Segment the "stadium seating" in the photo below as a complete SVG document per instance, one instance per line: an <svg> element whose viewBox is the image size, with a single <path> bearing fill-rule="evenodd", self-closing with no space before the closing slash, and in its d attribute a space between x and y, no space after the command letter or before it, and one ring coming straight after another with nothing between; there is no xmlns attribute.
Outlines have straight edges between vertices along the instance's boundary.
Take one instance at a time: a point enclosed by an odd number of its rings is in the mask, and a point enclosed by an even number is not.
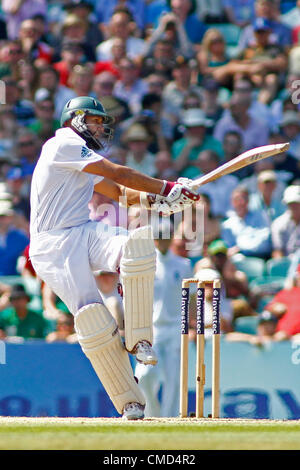
<svg viewBox="0 0 300 470"><path fill-rule="evenodd" d="M258 320L259 322L259 316L246 316L242 317L238 317L235 321L234 327L235 331L242 333L249 334L256 334L257 330Z"/></svg>
<svg viewBox="0 0 300 470"><path fill-rule="evenodd" d="M265 262L263 259L256 257L252 257L248 256L250 257L237 258L233 258L233 262L237 269L245 273L247 277L249 282L259 277L262 277L265 273Z"/></svg>
<svg viewBox="0 0 300 470"><path fill-rule="evenodd" d="M291 263L290 258L286 257L282 257L284 258L277 258L271 259L266 262L266 274L272 276L279 276L283 277L287 276L289 268Z"/></svg>
<svg viewBox="0 0 300 470"><path fill-rule="evenodd" d="M252 280L249 285L250 289L254 292L259 291L263 294L264 298L266 296L270 296L274 295L280 290L284 288L285 281L286 279L285 277L277 276L273 276L263 275L265 276L257 277L258 278Z"/></svg>

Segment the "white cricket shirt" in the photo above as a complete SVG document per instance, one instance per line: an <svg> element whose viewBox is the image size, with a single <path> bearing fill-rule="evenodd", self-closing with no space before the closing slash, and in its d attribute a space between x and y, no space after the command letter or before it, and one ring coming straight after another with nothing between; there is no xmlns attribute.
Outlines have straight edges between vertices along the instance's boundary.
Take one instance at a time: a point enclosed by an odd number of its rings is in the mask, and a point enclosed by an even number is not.
<svg viewBox="0 0 300 470"><path fill-rule="evenodd" d="M32 178L30 201L31 205L30 236L47 231L68 228L80 225L89 220L89 211L88 204L92 197L94 185L101 181L104 177L89 174L82 171L86 165L100 160L104 158L87 147L85 141L70 128L62 128L57 130L55 136L44 144Z"/></svg>

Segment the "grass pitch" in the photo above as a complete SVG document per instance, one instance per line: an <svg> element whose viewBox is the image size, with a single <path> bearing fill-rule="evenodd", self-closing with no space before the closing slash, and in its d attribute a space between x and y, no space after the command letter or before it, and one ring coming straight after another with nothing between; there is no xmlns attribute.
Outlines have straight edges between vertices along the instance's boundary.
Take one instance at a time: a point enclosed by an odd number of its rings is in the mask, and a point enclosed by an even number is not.
<svg viewBox="0 0 300 470"><path fill-rule="evenodd" d="M0 450L300 450L300 421L243 420L215 419L197 419L193 418L179 419L150 418L142 421L126 422L119 418L28 418L0 417Z"/></svg>

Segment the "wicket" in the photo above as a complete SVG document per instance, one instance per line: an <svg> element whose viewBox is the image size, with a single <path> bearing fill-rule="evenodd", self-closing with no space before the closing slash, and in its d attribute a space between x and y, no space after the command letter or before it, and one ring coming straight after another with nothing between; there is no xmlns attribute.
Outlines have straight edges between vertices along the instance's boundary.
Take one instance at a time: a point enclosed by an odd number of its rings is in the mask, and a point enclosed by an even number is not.
<svg viewBox="0 0 300 470"><path fill-rule="evenodd" d="M220 280L208 281L200 281L196 279L183 279L182 284L181 326L181 353L180 376L180 417L187 417L188 411L188 371L189 319L190 284L197 284L197 303L196 336L197 340L196 345L196 418L200 418L204 416L204 396L205 374L205 363L204 359L205 341L204 334L205 330L204 321L205 297L205 286L209 285L213 287L213 293L212 304L213 308L212 339L212 418L219 418L220 388L220 299L221 285Z"/></svg>

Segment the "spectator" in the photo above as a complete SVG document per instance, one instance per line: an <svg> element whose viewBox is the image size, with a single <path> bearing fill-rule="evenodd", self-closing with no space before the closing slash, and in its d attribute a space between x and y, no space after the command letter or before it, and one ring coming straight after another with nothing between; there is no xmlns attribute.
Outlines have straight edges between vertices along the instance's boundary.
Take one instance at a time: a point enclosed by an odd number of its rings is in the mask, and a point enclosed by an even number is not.
<svg viewBox="0 0 300 470"><path fill-rule="evenodd" d="M222 143L223 147L224 155L224 161L225 163L235 158L242 153L243 149L243 139L241 133L237 131L233 130L228 130L230 131L225 132ZM240 180L248 176L253 173L253 169L251 165L249 165L233 173Z"/></svg>
<svg viewBox="0 0 300 470"><path fill-rule="evenodd" d="M220 83L226 85L231 84L228 80L227 68L222 66L228 64L229 60L226 50L226 43L223 35L217 28L208 28L204 35L200 50L197 55L197 59L200 77L203 76L210 75L211 76Z"/></svg>
<svg viewBox="0 0 300 470"><path fill-rule="evenodd" d="M7 34L10 39L15 39L18 37L21 25L24 20L32 18L34 15L39 14L45 15L47 8L47 4L46 0L26 0L22 1L16 0L2 0L1 5L2 10L5 14L5 18L7 26Z"/></svg>
<svg viewBox="0 0 300 470"><path fill-rule="evenodd" d="M224 284L227 298L231 299L235 299L238 297L248 297L249 293L248 279L244 272L238 270L228 256L228 246L220 239L216 239L210 243L207 249L207 256L197 262L194 269L197 272L203 269L213 269L219 272Z"/></svg>
<svg viewBox="0 0 300 470"><path fill-rule="evenodd" d="M104 61L96 61L94 68L94 74L97 75L105 71L112 73L116 78L120 79L120 61L124 58L126 58L126 40L118 37L115 37L112 43L111 50L111 59Z"/></svg>
<svg viewBox="0 0 300 470"><path fill-rule="evenodd" d="M101 29L106 36L109 36L109 27L110 21L112 17L116 11L128 10L137 25L137 35L140 36L144 30L145 24L145 10L147 7L147 3L142 0L112 0L108 3L104 0L97 0L96 5L96 9L97 19L100 24Z"/></svg>
<svg viewBox="0 0 300 470"><path fill-rule="evenodd" d="M274 40L274 42L285 48L289 48L292 43L292 38L291 29L281 22L279 13L278 2L271 0L255 0L255 14L256 18L263 18L267 20L271 23L272 33L272 37ZM243 50L254 43L254 29L252 23L243 29L239 39L239 49Z"/></svg>
<svg viewBox="0 0 300 470"><path fill-rule="evenodd" d="M291 185L286 188L284 192L283 201L287 206L287 210L283 214L273 221L271 228L272 232L272 236L273 250L272 257L275 258L292 255L296 250L300 248L300 232L299 228L300 224L300 185Z"/></svg>
<svg viewBox="0 0 300 470"><path fill-rule="evenodd" d="M183 25L178 16L172 12L164 14L160 18L159 23L157 27L153 32L151 36L147 40L147 47L145 52L145 56L149 56L158 40L164 39L170 42L174 45L174 52L175 56L181 55L187 57L192 58L195 53L193 45L189 40L185 29Z"/></svg>
<svg viewBox="0 0 300 470"><path fill-rule="evenodd" d="M31 181L31 177L39 156L39 140L36 134L32 130L24 128L20 128L17 133L17 148L19 160L19 164L22 170L22 173L29 183Z"/></svg>
<svg viewBox="0 0 300 470"><path fill-rule="evenodd" d="M192 84L192 71L190 65L190 61L186 58L182 56L178 56L175 60L172 73L173 80L170 81L165 87L163 92L164 108L166 112L171 116L176 124L180 121L183 101L186 95L192 92L198 93L201 98L201 89L196 85Z"/></svg>
<svg viewBox="0 0 300 470"><path fill-rule="evenodd" d="M44 338L47 343L59 342L63 342L72 343L77 342L77 336L74 330L74 319L72 315L64 312L60 312L56 322L56 330L51 332Z"/></svg>
<svg viewBox="0 0 300 470"><path fill-rule="evenodd" d="M270 302L264 307L279 318L276 329L276 335L282 340L290 339L295 335L300 333L300 317L299 306L300 284L300 271L299 265L294 277L294 285L290 288L285 288L279 291Z"/></svg>
<svg viewBox="0 0 300 470"><path fill-rule="evenodd" d="M254 1L252 0L226 0L223 2L224 8L225 14L226 12L228 22L234 24L243 28L253 22L255 18L255 14Z"/></svg>
<svg viewBox="0 0 300 470"><path fill-rule="evenodd" d="M35 105L35 115L36 117L30 125L29 129L33 131L42 142L47 140L54 135L56 130L60 127L60 122L54 118L55 107L52 98L51 94L45 90L45 94L36 94Z"/></svg>
<svg viewBox="0 0 300 470"><path fill-rule="evenodd" d="M98 99L100 100L105 96L113 96L114 89L117 78L115 74L114 74L110 71L102 71L94 77L93 82L93 91Z"/></svg>
<svg viewBox="0 0 300 470"><path fill-rule="evenodd" d="M197 161L199 153L205 150L210 149L215 152L221 159L223 155L222 144L211 136L207 135L206 129L210 125L210 121L207 120L202 110L197 108L184 111L182 122L185 127L186 131L183 137L175 142L172 146L171 152L175 170L182 176L192 178L199 176L199 170Z"/></svg>
<svg viewBox="0 0 300 470"><path fill-rule="evenodd" d="M294 158L299 161L300 159L300 124L299 119L300 113L293 111L287 111L283 113L282 118L280 122L280 128L284 137L290 144L289 150L289 154Z"/></svg>
<svg viewBox="0 0 300 470"><path fill-rule="evenodd" d="M34 118L34 110L33 105L29 102L22 99L22 91L17 81L9 77L2 77L2 83L5 84L5 91L6 107L11 109L15 115L18 125L25 126L31 123Z"/></svg>
<svg viewBox="0 0 300 470"><path fill-rule="evenodd" d="M87 37L89 23L88 21L73 14L69 14L65 19L62 25L61 37L58 43L59 45L56 54L60 54L60 50L64 43L73 43L80 44L82 48L84 55L84 61L91 62L96 62L96 53L95 48L92 44L88 42Z"/></svg>
<svg viewBox="0 0 300 470"><path fill-rule="evenodd" d="M40 66L48 64L52 62L54 51L48 44L44 43L41 39L41 34L35 23L34 19L27 19L22 22L20 27L19 36L22 45L22 49L24 54L27 59L33 62L36 66Z"/></svg>
<svg viewBox="0 0 300 470"><path fill-rule="evenodd" d="M86 1L78 0L80 1L73 0L65 2L64 8L68 14L73 14L83 20L87 25L87 29L85 37L86 43L91 45L94 50L99 43L103 41L104 38L100 28L99 28L96 16L94 12L94 7L91 1ZM109 6L106 3L104 10ZM97 0L97 6L99 3Z"/></svg>
<svg viewBox="0 0 300 470"><path fill-rule="evenodd" d="M129 105L130 111L134 114L140 111L141 107L140 101L147 92L147 87L145 81L139 77L139 69L133 60L127 58L123 58L120 62L120 80L117 81L114 88L114 95L118 98L122 99Z"/></svg>
<svg viewBox="0 0 300 470"><path fill-rule="evenodd" d="M61 113L63 108L68 100L72 99L76 96L75 92L69 88L59 83L59 74L53 67L49 66L48 67L44 67L39 70L39 88L37 91L37 95L39 94L45 95L45 89L47 93L50 92L53 98L55 106L55 111L54 116L56 119L60 119ZM40 99L36 95L34 99Z"/></svg>
<svg viewBox="0 0 300 470"><path fill-rule="evenodd" d="M139 58L139 62L141 71L141 77L146 78L153 74L159 74L163 77L163 81L170 80L172 79L173 70L175 63L175 47L172 41L165 38L162 38L157 40L153 47L152 51L145 51L143 55Z"/></svg>
<svg viewBox="0 0 300 470"><path fill-rule="evenodd" d="M112 59L111 48L115 38L120 38L126 41L126 49L127 57L131 59L135 59L144 54L145 42L143 39L135 36L136 28L137 27L130 13L125 10L115 11L109 22L109 37L98 45L96 49L97 61L108 61Z"/></svg>
<svg viewBox="0 0 300 470"><path fill-rule="evenodd" d="M238 178L233 174L229 174L210 182L199 188L199 194L203 192L209 195L211 202L211 211L214 216L224 219L231 207L231 195L233 190L238 186L239 182ZM199 152L197 160L197 165L202 175L207 174L216 169L220 164L220 156L214 151L206 149Z"/></svg>
<svg viewBox="0 0 300 470"><path fill-rule="evenodd" d="M40 314L30 309L29 304L30 298L22 284L14 284L10 294L10 301L11 307L4 310L0 313L0 329L4 335L4 339L8 340L12 337L23 338L24 340L29 339L44 339L46 336L49 329L49 324Z"/></svg>
<svg viewBox="0 0 300 470"><path fill-rule="evenodd" d="M10 199L15 213L17 215L24 219L23 227L28 234L29 230L28 224L30 217L30 205L29 198L24 196L23 192L23 188L25 179L22 173L22 170L18 167L13 167L6 173L6 180L7 188L11 195Z"/></svg>
<svg viewBox="0 0 300 470"><path fill-rule="evenodd" d="M181 279L192 277L192 269L189 260L173 254L170 250L172 236L165 238L162 226L155 242L157 253L157 261L154 291L153 324L153 344L156 349L158 357L158 364L154 369L138 364L135 373L146 398L145 416L177 417L179 412L179 368L173 366L180 363L180 330L178 326L180 322L180 311L177 306L181 303ZM158 392L162 385L162 392L161 405L158 400Z"/></svg>
<svg viewBox="0 0 300 470"><path fill-rule="evenodd" d="M224 114L217 123L214 130L214 137L221 142L223 141L225 133L230 130L234 130L238 132L242 135L244 146L243 151L260 146L268 144L269 131L270 133L268 126L258 118L253 118L250 114L249 109L250 111L251 99L248 97L244 97L239 95L233 94L229 103L229 113Z"/></svg>
<svg viewBox="0 0 300 470"><path fill-rule="evenodd" d="M278 176L278 180L290 184L295 180L300 179L300 166L297 160L290 155L289 150L280 153L272 158L274 165L274 169ZM287 140L283 134L279 132L275 132L270 135L269 142L270 144L285 143Z"/></svg>
<svg viewBox="0 0 300 470"><path fill-rule="evenodd" d="M220 238L221 228L221 224L220 219L214 216L213 215L211 208L212 205L211 198L206 192L201 194L200 204L202 204L203 212L203 227L202 229L204 233L203 244L203 256L206 256L207 252L207 248L210 243L214 240ZM196 209L200 205L196 203Z"/></svg>
<svg viewBox="0 0 300 470"><path fill-rule="evenodd" d="M253 256L265 259L270 258L272 249L271 236L271 231L268 224L260 211L253 211L249 210L249 194L246 188L238 187L233 190L231 200L233 211L222 223L221 230L221 237L228 246L228 251L229 257L239 252L245 256Z"/></svg>
<svg viewBox="0 0 300 470"><path fill-rule="evenodd" d="M244 77L239 78L238 76L234 78L233 89L234 95L248 97L251 101L249 110L249 114L255 119L259 116L265 123L270 130L276 128L276 121L270 109L269 105L265 104L258 100L259 90L255 89L251 81L250 77Z"/></svg>
<svg viewBox="0 0 300 470"><path fill-rule="evenodd" d="M249 194L257 193L258 189L257 190L258 182L258 175L263 171L275 171L275 166L273 158L271 159L267 158L256 162L252 165L253 167L253 173L249 176L245 178L241 179L241 185L247 188ZM276 193L276 198L281 198L285 189L286 185L284 178L280 177L280 172L276 172L277 179L277 183L276 187L274 191L274 198Z"/></svg>
<svg viewBox="0 0 300 470"><path fill-rule="evenodd" d="M252 82L259 91L258 101L267 104L271 103L276 96L283 82L283 77L288 64L287 56L281 45L272 41L272 24L264 18L257 18L254 23L253 27L255 42L244 49L237 58L244 61L251 66L250 74L250 78Z"/></svg>
<svg viewBox="0 0 300 470"><path fill-rule="evenodd" d="M39 76L37 67L29 60L20 60L19 65L19 71L18 84L21 90L21 99L33 103L34 99L35 93L38 87L38 80Z"/></svg>
<svg viewBox="0 0 300 470"><path fill-rule="evenodd" d="M283 214L286 209L285 203L284 205L280 196L276 195L277 176L275 171L271 170L266 170L259 173L257 179L257 192L251 194L249 198L249 206L250 210L259 211L265 216L267 222L271 225L274 220L278 217Z"/></svg>
<svg viewBox="0 0 300 470"><path fill-rule="evenodd" d="M184 28L188 38L193 44L201 43L206 27L204 23L197 17L196 10L196 2L193 0L167 0L170 12L171 12L178 18L178 22L180 22Z"/></svg>
<svg viewBox="0 0 300 470"><path fill-rule="evenodd" d="M60 85L71 87L71 85L69 81L70 75L74 67L77 65L83 64L84 60L84 50L82 44L75 42L64 42L61 47L61 51L60 56L61 60L58 61L53 64L54 69L58 72L59 76L59 81Z"/></svg>
<svg viewBox="0 0 300 470"><path fill-rule="evenodd" d="M10 76L13 80L18 80L19 76L19 63L23 56L22 45L19 39L9 40L3 42L0 46L0 78L6 76Z"/></svg>
<svg viewBox="0 0 300 470"><path fill-rule="evenodd" d="M160 95L153 93L146 93L143 97L141 103L141 111L130 118L123 123L122 128L125 129L134 122L138 122L145 126L151 138L149 149L152 153L156 153L159 151L169 150L173 140L173 128L170 121L164 112L162 105L162 99Z"/></svg>
<svg viewBox="0 0 300 470"><path fill-rule="evenodd" d="M13 207L10 201L4 200L0 200L0 256L1 260L0 269L0 275L2 276L17 275L17 262L18 258L22 253L29 241L28 236L23 231L19 230L14 227L14 214Z"/></svg>
<svg viewBox="0 0 300 470"><path fill-rule="evenodd" d="M155 163L155 156L147 150L150 142L150 136L144 126L138 123L133 123L128 129L123 137L123 141L124 145L128 148L125 158L125 164L130 167L136 170L141 171L145 174L149 176L154 176L156 172Z"/></svg>
<svg viewBox="0 0 300 470"><path fill-rule="evenodd" d="M267 310L264 310L258 317L256 334L251 334L239 332L238 331L230 332L226 335L226 341L235 342L247 342L250 344L257 346L262 346L267 344L271 341L280 341L288 339L281 331L277 331L278 325L278 317Z"/></svg>
<svg viewBox="0 0 300 470"><path fill-rule="evenodd" d="M76 65L73 69L70 75L69 81L70 87L76 94L76 96L94 96L92 91L93 83L93 79L92 66L88 65Z"/></svg>
<svg viewBox="0 0 300 470"><path fill-rule="evenodd" d="M209 129L209 133L213 133L215 125L223 115L224 108L221 103L220 96L220 86L218 82L211 77L208 77L202 81L202 93L201 106L207 118L212 121L212 125Z"/></svg>
<svg viewBox="0 0 300 470"><path fill-rule="evenodd" d="M168 150L162 150L157 153L155 157L156 176L155 177L172 181L176 181L177 177L178 177L177 172L173 169L173 164L170 153Z"/></svg>

